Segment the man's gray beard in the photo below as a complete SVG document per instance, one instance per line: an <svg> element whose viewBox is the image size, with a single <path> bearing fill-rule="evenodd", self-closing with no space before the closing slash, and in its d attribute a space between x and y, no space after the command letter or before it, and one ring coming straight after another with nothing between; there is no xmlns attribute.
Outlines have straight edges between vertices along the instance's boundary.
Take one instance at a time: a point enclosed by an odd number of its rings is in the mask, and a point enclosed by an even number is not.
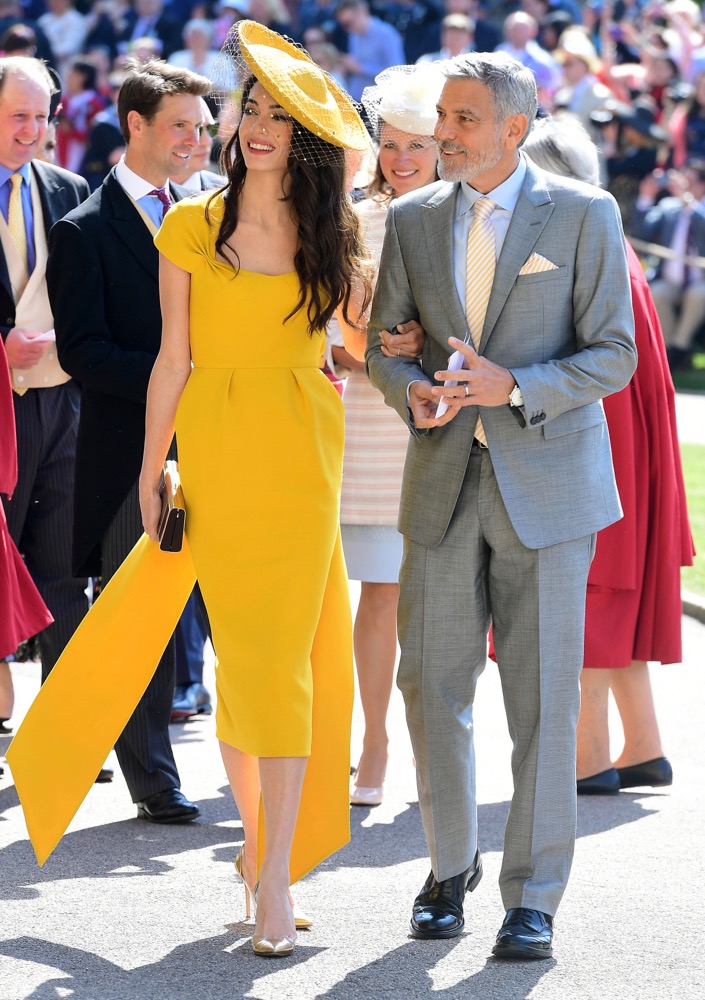
<svg viewBox="0 0 705 1000"><path fill-rule="evenodd" d="M497 164L501 158L502 152L501 148L496 148L493 154L485 152L472 163L466 153L464 160L459 163L445 161L442 155L442 149L439 145L438 158L438 174L441 179L451 182L465 182L470 184Z"/></svg>

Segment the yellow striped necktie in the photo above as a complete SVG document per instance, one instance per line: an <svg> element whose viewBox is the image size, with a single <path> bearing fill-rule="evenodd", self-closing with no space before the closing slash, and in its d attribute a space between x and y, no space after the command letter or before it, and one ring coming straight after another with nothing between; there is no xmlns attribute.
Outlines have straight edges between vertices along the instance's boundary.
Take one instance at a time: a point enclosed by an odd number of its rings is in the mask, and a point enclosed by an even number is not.
<svg viewBox="0 0 705 1000"><path fill-rule="evenodd" d="M8 209L8 229L18 251L26 271L28 267L27 240L26 235L24 214L21 195L22 175L14 172L10 178L12 186L10 194Z"/></svg>
<svg viewBox="0 0 705 1000"><path fill-rule="evenodd" d="M481 338L496 267L496 248L494 230L489 217L496 207L495 203L489 198L481 197L474 203L474 219L468 235L466 270L466 294L465 307L469 330L475 350L479 353ZM485 447L487 443L482 421L478 415L474 436Z"/></svg>

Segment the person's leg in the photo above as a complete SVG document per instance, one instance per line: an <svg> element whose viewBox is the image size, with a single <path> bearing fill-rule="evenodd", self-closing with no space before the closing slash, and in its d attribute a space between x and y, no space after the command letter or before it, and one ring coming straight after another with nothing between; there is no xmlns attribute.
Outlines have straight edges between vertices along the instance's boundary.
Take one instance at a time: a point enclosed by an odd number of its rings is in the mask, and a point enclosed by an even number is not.
<svg viewBox="0 0 705 1000"><path fill-rule="evenodd" d="M667 342L669 347L684 351L691 350L693 338L702 325L705 317L705 282L695 282L686 288L683 295L680 315L674 329L672 337Z"/></svg>
<svg viewBox="0 0 705 1000"><path fill-rule="evenodd" d="M43 683L88 610L87 578L74 576L72 570L72 554L75 459L80 397L79 388L74 382L69 382L59 386L35 391L39 426L24 423L26 415L20 406L16 411L22 422L17 441L41 433L41 455L35 471L31 498L22 533L22 551L28 569L45 603L54 617L54 622L41 632L38 638L42 664ZM24 447L20 447L20 463L25 457Z"/></svg>
<svg viewBox="0 0 705 1000"><path fill-rule="evenodd" d="M594 548L594 536L587 536L535 550L522 546L506 512L488 453L484 453L479 505L484 534L491 549L489 586L494 638L512 748L513 795L506 827L500 885L504 909L524 907L554 916L567 884L573 857L576 829L576 729L580 704L579 678L584 654L584 623L587 577Z"/></svg>
<svg viewBox="0 0 705 1000"><path fill-rule="evenodd" d="M257 874L257 850L259 805L261 793L259 763L258 758L244 753L220 740L220 749L229 783L241 821L243 829L242 870L242 878L251 892L254 888Z"/></svg>
<svg viewBox="0 0 705 1000"><path fill-rule="evenodd" d="M259 876L256 922L253 942L263 939L273 941L284 938L295 939L296 935L293 909L289 892L291 851L305 773L308 759L304 757L276 758L263 758L258 759L266 838L265 849Z"/></svg>
<svg viewBox="0 0 705 1000"><path fill-rule="evenodd" d="M0 662L0 724L7 721L11 718L14 706L14 691L11 670L9 665L3 658Z"/></svg>
<svg viewBox="0 0 705 1000"><path fill-rule="evenodd" d="M487 662L487 632L490 624L487 579L488 548L482 538L477 515L477 494L481 459L477 449L473 448L461 494L444 540L434 548L426 548L405 537L398 619L401 650L398 684L404 696L407 721L415 757L420 809L434 876L439 882L455 877L471 867L478 847L473 736L473 705L477 681Z"/></svg>
<svg viewBox="0 0 705 1000"><path fill-rule="evenodd" d="M612 675L623 671L604 669L583 669L581 673L581 701L577 732L577 753L576 778L580 779L601 773L611 767L609 732L608 725L608 699Z"/></svg>
<svg viewBox="0 0 705 1000"><path fill-rule="evenodd" d="M354 649L360 696L365 720L363 748L356 774L355 783L362 787L379 787L383 785L386 770L388 741L386 721L393 680L397 638L396 621L399 588L398 584L362 582L360 600L354 626Z"/></svg>
<svg viewBox="0 0 705 1000"><path fill-rule="evenodd" d="M609 671L611 687L623 726L625 742L624 747L614 766L620 768L636 765L663 756L663 751L650 680L648 664L640 661L633 661L629 667Z"/></svg>
<svg viewBox="0 0 705 1000"><path fill-rule="evenodd" d="M650 288L662 329L665 345L670 346L676 326L677 315L675 310L680 299L680 289L662 279L657 279L650 283Z"/></svg>

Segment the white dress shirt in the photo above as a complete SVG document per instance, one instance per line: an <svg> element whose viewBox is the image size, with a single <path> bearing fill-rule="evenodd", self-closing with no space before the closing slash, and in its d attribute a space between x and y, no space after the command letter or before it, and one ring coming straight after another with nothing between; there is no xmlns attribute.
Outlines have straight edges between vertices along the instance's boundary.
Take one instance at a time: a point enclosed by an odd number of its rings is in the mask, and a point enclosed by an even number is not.
<svg viewBox="0 0 705 1000"><path fill-rule="evenodd" d="M163 205L156 196L150 196L150 192L155 190L155 185L142 178L126 165L124 154L116 165L115 174L116 180L125 191L147 214L157 227L161 225L163 214ZM174 201L173 195L170 190L169 182L167 179L164 189L172 202Z"/></svg>
<svg viewBox="0 0 705 1000"><path fill-rule="evenodd" d="M465 313L465 306L468 234L474 217L474 203L482 197L488 197L497 206L489 217L495 235L496 259L499 257L526 174L526 163L521 155L519 164L513 173L501 184L484 196L465 182L461 182L457 191L453 230L453 257L454 279L460 302Z"/></svg>

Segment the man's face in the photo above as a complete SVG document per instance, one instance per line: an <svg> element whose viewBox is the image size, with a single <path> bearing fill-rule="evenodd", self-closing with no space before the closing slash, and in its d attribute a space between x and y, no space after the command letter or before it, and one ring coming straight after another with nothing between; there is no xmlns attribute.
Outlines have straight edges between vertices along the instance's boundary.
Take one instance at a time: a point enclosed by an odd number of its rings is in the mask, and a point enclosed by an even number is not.
<svg viewBox="0 0 705 1000"><path fill-rule="evenodd" d="M465 181L483 193L492 190L512 173L517 163L517 146L526 129L526 119L520 114L502 121L496 121L493 98L488 87L472 79L449 79L444 86L438 105L438 119L434 133L438 146L438 172L442 179L452 181Z"/></svg>
<svg viewBox="0 0 705 1000"><path fill-rule="evenodd" d="M152 17L161 14L163 7L163 0L136 0L135 7L137 12L140 17Z"/></svg>
<svg viewBox="0 0 705 1000"><path fill-rule="evenodd" d="M50 102L49 87L35 80L12 72L5 78L5 83L0 93L0 163L9 169L16 170L33 159L43 143L48 123Z"/></svg>
<svg viewBox="0 0 705 1000"><path fill-rule="evenodd" d="M152 171L166 179L183 173L189 166L192 153L198 146L203 118L199 96L185 94L164 96L151 122L132 111L128 117L131 128L131 142L138 141L140 145L140 154Z"/></svg>
<svg viewBox="0 0 705 1000"><path fill-rule="evenodd" d="M569 55L564 58L562 65L564 81L570 86L575 86L588 74L589 70L588 65L581 59L573 55Z"/></svg>

